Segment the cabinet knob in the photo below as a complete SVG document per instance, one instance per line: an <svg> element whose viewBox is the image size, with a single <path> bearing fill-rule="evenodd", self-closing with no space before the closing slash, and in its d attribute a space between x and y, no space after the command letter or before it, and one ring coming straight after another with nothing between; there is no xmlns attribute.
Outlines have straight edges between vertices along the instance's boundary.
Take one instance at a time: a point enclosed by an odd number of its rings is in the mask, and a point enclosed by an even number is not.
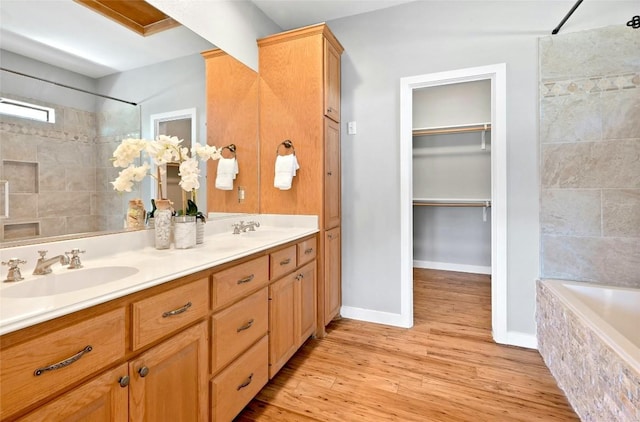
<svg viewBox="0 0 640 422"><path fill-rule="evenodd" d="M328 174L326 175L331 176L332 174L332 172L330 171L326 173Z"/></svg>
<svg viewBox="0 0 640 422"><path fill-rule="evenodd" d="M139 376L143 378L147 376L149 372L149 368L145 366L143 366L138 370Z"/></svg>
<svg viewBox="0 0 640 422"><path fill-rule="evenodd" d="M127 375L125 375L120 378L118 382L121 387L125 387L129 385L130 381L130 377Z"/></svg>

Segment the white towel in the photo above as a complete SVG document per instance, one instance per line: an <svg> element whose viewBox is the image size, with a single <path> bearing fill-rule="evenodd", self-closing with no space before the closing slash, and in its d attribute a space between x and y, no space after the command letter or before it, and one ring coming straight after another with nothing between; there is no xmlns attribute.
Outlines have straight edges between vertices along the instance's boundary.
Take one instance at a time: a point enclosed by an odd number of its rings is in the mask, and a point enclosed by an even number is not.
<svg viewBox="0 0 640 422"><path fill-rule="evenodd" d="M220 158L218 164L216 179L215 183L215 187L220 190L233 190L233 181L238 173L238 164L236 158L233 158Z"/></svg>
<svg viewBox="0 0 640 422"><path fill-rule="evenodd" d="M291 154L282 156L278 154L275 164L275 170L274 187L275 187L281 190L289 190L291 187L293 178L296 174L296 172L299 167L296 156L295 154Z"/></svg>

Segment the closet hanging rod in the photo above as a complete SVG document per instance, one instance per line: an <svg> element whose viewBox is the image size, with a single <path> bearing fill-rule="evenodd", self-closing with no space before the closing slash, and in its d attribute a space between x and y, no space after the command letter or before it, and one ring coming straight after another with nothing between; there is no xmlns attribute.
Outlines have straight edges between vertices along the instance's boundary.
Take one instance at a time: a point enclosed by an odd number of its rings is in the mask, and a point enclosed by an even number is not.
<svg viewBox="0 0 640 422"><path fill-rule="evenodd" d="M421 206L444 207L483 207L481 208L491 207L491 200L465 200L443 199L416 199L412 202L414 206Z"/></svg>
<svg viewBox="0 0 640 422"><path fill-rule="evenodd" d="M583 1L584 0L578 0L557 26L557 27L552 30L552 35L554 35L558 33L561 28L564 24L570 17L580 5Z"/></svg>
<svg viewBox="0 0 640 422"><path fill-rule="evenodd" d="M483 131L491 129L491 123L481 123L477 124L460 126L446 126L440 127L418 128L413 129L413 136L433 135L472 132Z"/></svg>

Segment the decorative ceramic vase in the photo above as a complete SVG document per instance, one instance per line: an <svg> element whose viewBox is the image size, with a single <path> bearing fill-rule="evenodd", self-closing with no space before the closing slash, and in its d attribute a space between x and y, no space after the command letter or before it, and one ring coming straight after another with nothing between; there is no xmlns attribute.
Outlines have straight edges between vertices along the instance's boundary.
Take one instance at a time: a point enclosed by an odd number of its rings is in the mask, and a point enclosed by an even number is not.
<svg viewBox="0 0 640 422"><path fill-rule="evenodd" d="M144 223L145 212L143 204L141 199L133 199L129 201L127 213L127 228L132 229L140 229L144 228L145 222Z"/></svg>
<svg viewBox="0 0 640 422"><path fill-rule="evenodd" d="M204 230L205 222L200 219L196 219L196 244L202 244L204 240Z"/></svg>
<svg viewBox="0 0 640 422"><path fill-rule="evenodd" d="M171 219L172 215L171 204L170 200L158 200L156 203L157 208L154 214L155 240L155 245L156 249L169 249L171 242Z"/></svg>
<svg viewBox="0 0 640 422"><path fill-rule="evenodd" d="M193 247L196 245L196 221L195 216L177 216L174 220L174 244L176 249L185 249Z"/></svg>

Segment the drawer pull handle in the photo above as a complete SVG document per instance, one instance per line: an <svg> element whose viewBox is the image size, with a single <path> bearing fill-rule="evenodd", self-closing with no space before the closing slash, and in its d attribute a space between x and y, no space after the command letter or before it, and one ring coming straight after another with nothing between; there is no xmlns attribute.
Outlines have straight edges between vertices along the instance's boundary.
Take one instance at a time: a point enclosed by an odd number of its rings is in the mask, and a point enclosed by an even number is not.
<svg viewBox="0 0 640 422"><path fill-rule="evenodd" d="M304 253L305 254L307 255L313 252L313 248L309 248L305 250Z"/></svg>
<svg viewBox="0 0 640 422"><path fill-rule="evenodd" d="M245 330L250 329L254 322L254 319L250 319L247 323L236 329L238 333Z"/></svg>
<svg viewBox="0 0 640 422"><path fill-rule="evenodd" d="M183 313L187 311L192 305L192 304L193 303L189 302L183 306L177 309L170 311L164 312L162 315L163 318L165 318Z"/></svg>
<svg viewBox="0 0 640 422"><path fill-rule="evenodd" d="M244 388L251 384L253 375L255 374L251 373L247 379L241 384L237 387L237 391L239 391Z"/></svg>
<svg viewBox="0 0 640 422"><path fill-rule="evenodd" d="M139 375L143 378L147 376L149 373L149 368L145 366L143 366L138 370Z"/></svg>
<svg viewBox="0 0 640 422"><path fill-rule="evenodd" d="M59 369L70 365L78 360L85 354L92 351L92 346L88 345L80 351L74 355L60 362L41 368L36 369L34 372L34 376L40 376L45 372Z"/></svg>
<svg viewBox="0 0 640 422"><path fill-rule="evenodd" d="M254 279L254 274L251 274L251 275L241 279L237 281L237 283L238 285L250 282Z"/></svg>
<svg viewBox="0 0 640 422"><path fill-rule="evenodd" d="M123 376L118 380L120 386L124 388L125 387L129 385L130 381L130 377L127 375Z"/></svg>
<svg viewBox="0 0 640 422"><path fill-rule="evenodd" d="M289 258L282 260L280 263L281 266L288 265L291 261L291 259Z"/></svg>

